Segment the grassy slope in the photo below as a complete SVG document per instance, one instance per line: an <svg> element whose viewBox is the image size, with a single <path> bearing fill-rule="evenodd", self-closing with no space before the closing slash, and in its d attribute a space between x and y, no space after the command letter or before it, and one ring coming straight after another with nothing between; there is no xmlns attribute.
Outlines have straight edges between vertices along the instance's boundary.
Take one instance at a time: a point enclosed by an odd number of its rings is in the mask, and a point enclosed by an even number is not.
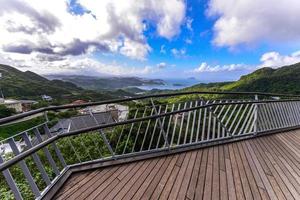
<svg viewBox="0 0 300 200"><path fill-rule="evenodd" d="M275 69L269 68L265 68L259 69L247 75L241 77L238 81L226 83L221 83L199 84L186 89L189 90L199 90L222 91L249 91L266 92L287 93L300 94L300 63Z"/></svg>

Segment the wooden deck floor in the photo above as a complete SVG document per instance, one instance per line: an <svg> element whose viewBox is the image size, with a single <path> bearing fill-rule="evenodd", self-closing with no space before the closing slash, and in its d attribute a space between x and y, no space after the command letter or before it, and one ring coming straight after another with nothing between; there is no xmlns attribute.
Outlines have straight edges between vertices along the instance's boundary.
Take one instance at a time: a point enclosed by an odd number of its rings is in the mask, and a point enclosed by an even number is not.
<svg viewBox="0 0 300 200"><path fill-rule="evenodd" d="M89 172L83 172L72 175L70 178L56 195L54 199L172 199L255 199L300 199L300 130L246 140L239 142L182 153L138 162L100 169Z"/></svg>

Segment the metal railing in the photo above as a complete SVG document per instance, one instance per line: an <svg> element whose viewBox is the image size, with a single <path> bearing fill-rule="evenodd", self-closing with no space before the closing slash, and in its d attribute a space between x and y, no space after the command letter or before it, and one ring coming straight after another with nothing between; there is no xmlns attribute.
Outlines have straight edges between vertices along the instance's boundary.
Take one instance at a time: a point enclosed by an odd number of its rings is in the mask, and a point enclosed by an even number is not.
<svg viewBox="0 0 300 200"><path fill-rule="evenodd" d="M0 169L5 179L5 186L0 185L9 189L9 195L13 195L15 199L32 198L42 198L69 169L76 166L99 163L109 160L114 160L146 154L154 154L163 151L168 152L175 149L219 143L251 137L273 131L278 131L290 128L297 128L300 124L300 103L299 96L276 94L250 93L196 92L186 92L184 93L163 94L76 105L70 105L44 108L6 118L0 120L0 125L39 113L55 110L61 110L87 107L88 121L77 121L84 118L79 116L76 122L70 122L67 128L61 127L58 132L53 132L47 121L4 140L0 144L4 151L0 155ZM128 109L118 112L119 118L113 120L110 118L103 121L99 120L100 114L92 112L91 106L96 106L113 103L125 103ZM233 95L249 96L253 99L239 99L207 100L202 97L203 94ZM182 101L170 100L163 99L170 98L182 95L190 95ZM294 99L272 100L271 96L280 96ZM22 174L22 178L15 178L14 174ZM263 96L268 98L258 100L257 95ZM56 125L63 122L58 121ZM24 187L21 183L26 183Z"/></svg>

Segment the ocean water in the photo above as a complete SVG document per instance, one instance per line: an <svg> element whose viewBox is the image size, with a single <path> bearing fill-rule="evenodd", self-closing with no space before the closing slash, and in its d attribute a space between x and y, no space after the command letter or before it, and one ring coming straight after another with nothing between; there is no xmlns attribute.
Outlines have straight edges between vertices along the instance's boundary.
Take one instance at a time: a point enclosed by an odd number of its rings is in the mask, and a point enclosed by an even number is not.
<svg viewBox="0 0 300 200"><path fill-rule="evenodd" d="M195 79L163 79L165 83L164 85L148 85L138 86L138 88L145 90L159 89L162 90L175 90L182 89L188 87L189 87L198 83L199 83L199 81Z"/></svg>

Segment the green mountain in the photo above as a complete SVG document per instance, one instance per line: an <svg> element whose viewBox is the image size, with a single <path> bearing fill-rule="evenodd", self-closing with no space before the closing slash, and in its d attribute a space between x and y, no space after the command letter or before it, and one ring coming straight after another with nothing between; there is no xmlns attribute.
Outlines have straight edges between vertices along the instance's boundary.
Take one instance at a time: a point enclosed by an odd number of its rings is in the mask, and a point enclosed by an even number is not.
<svg viewBox="0 0 300 200"><path fill-rule="evenodd" d="M300 63L282 67L276 69L270 68L262 68L255 71L247 75L241 77L238 81L232 82L217 83L203 84L198 84L186 89L189 90L200 90L223 91L251 91L264 92L281 93L285 93L300 94Z"/></svg>
<svg viewBox="0 0 300 200"><path fill-rule="evenodd" d="M0 64L0 72L2 76L0 79L0 87L5 97L20 99L32 99L39 100L41 99L41 95L45 94L51 96L59 102L57 103L67 103L73 100L80 99L96 101L101 100L114 98L118 97L129 96L132 94L124 91L117 91L113 93L103 92L98 92L87 90L77 86L73 83L60 80L51 80L29 71L23 72L16 69L10 66Z"/></svg>

